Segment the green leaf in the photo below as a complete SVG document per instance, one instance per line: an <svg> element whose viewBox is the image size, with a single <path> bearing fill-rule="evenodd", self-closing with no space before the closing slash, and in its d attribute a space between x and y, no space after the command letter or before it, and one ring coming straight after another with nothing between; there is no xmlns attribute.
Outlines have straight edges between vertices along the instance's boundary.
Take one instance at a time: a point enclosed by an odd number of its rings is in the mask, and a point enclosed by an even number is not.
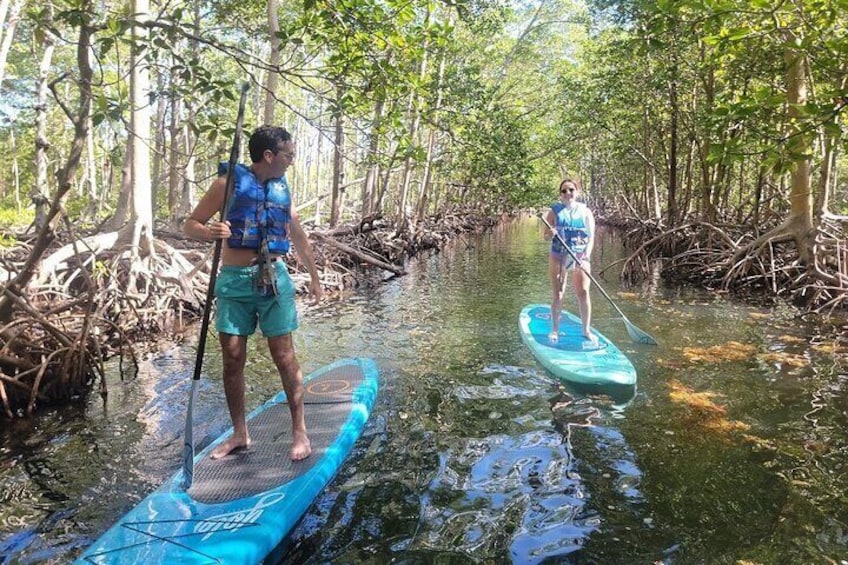
<svg viewBox="0 0 848 565"><path fill-rule="evenodd" d="M723 144L717 143L712 143L709 147L707 158L706 158L708 163L716 163L721 161L725 154L725 148Z"/></svg>

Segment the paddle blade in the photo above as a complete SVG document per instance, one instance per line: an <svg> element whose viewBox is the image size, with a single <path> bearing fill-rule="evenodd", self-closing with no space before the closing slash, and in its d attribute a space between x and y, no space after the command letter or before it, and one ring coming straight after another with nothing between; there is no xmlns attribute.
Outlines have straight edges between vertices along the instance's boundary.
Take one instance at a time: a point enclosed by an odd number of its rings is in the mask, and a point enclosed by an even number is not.
<svg viewBox="0 0 848 565"><path fill-rule="evenodd" d="M633 324L627 319L623 318L629 335L634 342L649 345L658 345L658 342L650 335Z"/></svg>
<svg viewBox="0 0 848 565"><path fill-rule="evenodd" d="M189 443L184 444L183 457L183 479L182 486L184 490L188 490L192 487L194 470L193 469L194 451L193 446Z"/></svg>
<svg viewBox="0 0 848 565"><path fill-rule="evenodd" d="M184 490L188 490L193 483L194 467L193 423L193 406L196 394L198 380L193 378L187 411L186 422L184 437L183 460L183 480L182 485Z"/></svg>

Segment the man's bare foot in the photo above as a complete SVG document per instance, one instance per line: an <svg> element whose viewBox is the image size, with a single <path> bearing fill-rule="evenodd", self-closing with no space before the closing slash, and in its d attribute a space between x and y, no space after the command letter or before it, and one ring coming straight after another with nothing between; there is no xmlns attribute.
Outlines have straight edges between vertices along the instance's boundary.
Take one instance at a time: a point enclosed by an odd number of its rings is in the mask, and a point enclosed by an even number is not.
<svg viewBox="0 0 848 565"><path fill-rule="evenodd" d="M311 445L306 432L293 432L292 437L291 459L294 461L299 461L308 458L311 453Z"/></svg>
<svg viewBox="0 0 848 565"><path fill-rule="evenodd" d="M210 459L214 460L222 458L239 449L246 448L250 445L250 439L237 438L236 436L231 436L226 440L214 449L210 455Z"/></svg>

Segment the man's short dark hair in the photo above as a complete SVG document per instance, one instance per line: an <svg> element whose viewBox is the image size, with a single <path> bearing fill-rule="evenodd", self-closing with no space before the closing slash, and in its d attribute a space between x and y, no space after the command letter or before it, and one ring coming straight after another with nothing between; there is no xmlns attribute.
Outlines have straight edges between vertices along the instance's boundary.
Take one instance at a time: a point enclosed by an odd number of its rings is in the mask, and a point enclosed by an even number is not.
<svg viewBox="0 0 848 565"><path fill-rule="evenodd" d="M291 135L285 128L274 126L264 125L257 128L250 137L248 144L249 151L251 159L254 163L261 161L266 150L270 150L276 154L278 150L279 144L293 140Z"/></svg>

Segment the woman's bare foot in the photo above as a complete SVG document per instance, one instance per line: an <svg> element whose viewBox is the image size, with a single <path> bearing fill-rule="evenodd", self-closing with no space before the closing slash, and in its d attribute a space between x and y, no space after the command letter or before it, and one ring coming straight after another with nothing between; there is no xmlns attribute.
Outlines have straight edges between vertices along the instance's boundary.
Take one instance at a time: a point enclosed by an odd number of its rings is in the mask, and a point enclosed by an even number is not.
<svg viewBox="0 0 848 565"><path fill-rule="evenodd" d="M292 438L291 459L294 461L299 461L308 458L311 453L311 445L306 432L301 432L293 431Z"/></svg>
<svg viewBox="0 0 848 565"><path fill-rule="evenodd" d="M594 334L588 333L584 333L583 335L583 339L590 342L590 346L596 348L599 346L599 342L597 338Z"/></svg>
<svg viewBox="0 0 848 565"><path fill-rule="evenodd" d="M249 447L250 443L250 438L244 439L233 435L226 440L214 449L210 455L210 459L214 460L222 458L236 450Z"/></svg>

